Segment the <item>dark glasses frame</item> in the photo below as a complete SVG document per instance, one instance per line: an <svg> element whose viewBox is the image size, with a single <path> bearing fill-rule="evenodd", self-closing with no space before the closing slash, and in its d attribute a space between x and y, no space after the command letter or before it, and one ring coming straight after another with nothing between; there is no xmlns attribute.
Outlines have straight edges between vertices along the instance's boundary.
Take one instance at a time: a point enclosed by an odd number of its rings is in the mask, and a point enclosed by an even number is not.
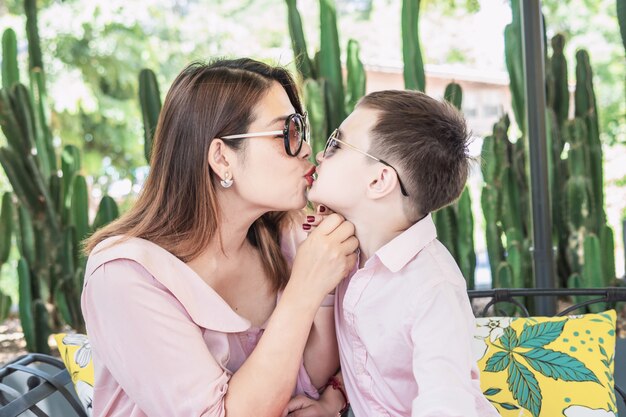
<svg viewBox="0 0 626 417"><path fill-rule="evenodd" d="M408 197L408 194L400 178L398 171L392 165L387 162L368 153L348 143L343 141L338 138L339 130L335 129L331 134L327 140L324 149L323 153L323 157L326 158L328 149L330 148L333 141L338 143L362 154L376 161L385 165L394 170L397 176L400 187L401 192L403 196Z"/></svg>
<svg viewBox="0 0 626 417"><path fill-rule="evenodd" d="M295 157L300 153L303 143L305 142L309 143L310 132L307 117L306 111L304 114L294 113L286 117L283 130L259 132L253 132L223 136L219 139L227 140L242 139L260 137L265 137L277 135L282 135L286 153L290 156ZM290 125L293 120L296 127L300 125L300 132L299 141L297 144L297 149L293 151L291 150L290 135Z"/></svg>

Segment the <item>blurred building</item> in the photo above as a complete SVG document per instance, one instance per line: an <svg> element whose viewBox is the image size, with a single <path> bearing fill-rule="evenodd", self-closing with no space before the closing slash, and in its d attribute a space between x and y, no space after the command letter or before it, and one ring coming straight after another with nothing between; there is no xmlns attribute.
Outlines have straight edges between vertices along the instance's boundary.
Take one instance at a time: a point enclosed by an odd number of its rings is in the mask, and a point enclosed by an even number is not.
<svg viewBox="0 0 626 417"><path fill-rule="evenodd" d="M426 93L438 99L443 98L446 86L453 81L460 85L463 92L462 109L470 128L475 136L481 137L490 134L494 123L505 113L512 115L508 73L500 71L486 71L455 64L456 65L426 65ZM366 67L367 93L386 89L404 89L404 83L402 66L378 66L369 65Z"/></svg>

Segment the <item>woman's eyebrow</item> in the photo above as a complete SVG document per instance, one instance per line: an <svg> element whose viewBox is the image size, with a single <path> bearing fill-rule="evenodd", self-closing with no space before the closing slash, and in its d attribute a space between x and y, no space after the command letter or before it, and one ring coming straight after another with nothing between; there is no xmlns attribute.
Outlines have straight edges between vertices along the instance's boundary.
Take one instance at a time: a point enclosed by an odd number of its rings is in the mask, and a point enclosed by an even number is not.
<svg viewBox="0 0 626 417"><path fill-rule="evenodd" d="M275 118L267 124L268 127L271 126L280 121L284 122L289 116L290 115L285 115L287 116L279 116Z"/></svg>

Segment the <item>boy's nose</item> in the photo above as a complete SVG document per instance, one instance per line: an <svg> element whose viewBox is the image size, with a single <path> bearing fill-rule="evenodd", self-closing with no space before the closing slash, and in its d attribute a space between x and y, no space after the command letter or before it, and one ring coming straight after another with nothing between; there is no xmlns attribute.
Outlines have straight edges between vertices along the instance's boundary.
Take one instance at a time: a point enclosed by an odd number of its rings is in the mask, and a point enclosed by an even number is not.
<svg viewBox="0 0 626 417"><path fill-rule="evenodd" d="M323 158L323 151L319 151L316 155L316 161L319 165L322 162Z"/></svg>

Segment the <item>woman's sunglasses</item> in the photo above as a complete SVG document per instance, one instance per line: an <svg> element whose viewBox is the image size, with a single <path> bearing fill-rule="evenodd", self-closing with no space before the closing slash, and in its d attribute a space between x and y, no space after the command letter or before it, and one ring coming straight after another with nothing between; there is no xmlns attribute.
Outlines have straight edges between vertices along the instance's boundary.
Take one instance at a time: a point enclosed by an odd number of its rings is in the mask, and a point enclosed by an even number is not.
<svg viewBox="0 0 626 417"><path fill-rule="evenodd" d="M223 136L221 139L226 140L241 139L259 137L263 137L276 136L276 138L282 138L284 142L284 147L286 152L289 156L296 157L299 153L302 147L303 142L309 142L309 129L306 112L303 116L297 113L293 113L286 118L283 130L260 132L252 132L248 133Z"/></svg>
<svg viewBox="0 0 626 417"><path fill-rule="evenodd" d="M336 128L327 140L323 153L323 158L325 159L333 155L337 149L339 149L344 146L360 153L368 157L389 167L395 171L397 176L400 187L401 192L403 196L409 196L400 178L398 171L390 164L348 143L343 141L338 138L339 130Z"/></svg>

